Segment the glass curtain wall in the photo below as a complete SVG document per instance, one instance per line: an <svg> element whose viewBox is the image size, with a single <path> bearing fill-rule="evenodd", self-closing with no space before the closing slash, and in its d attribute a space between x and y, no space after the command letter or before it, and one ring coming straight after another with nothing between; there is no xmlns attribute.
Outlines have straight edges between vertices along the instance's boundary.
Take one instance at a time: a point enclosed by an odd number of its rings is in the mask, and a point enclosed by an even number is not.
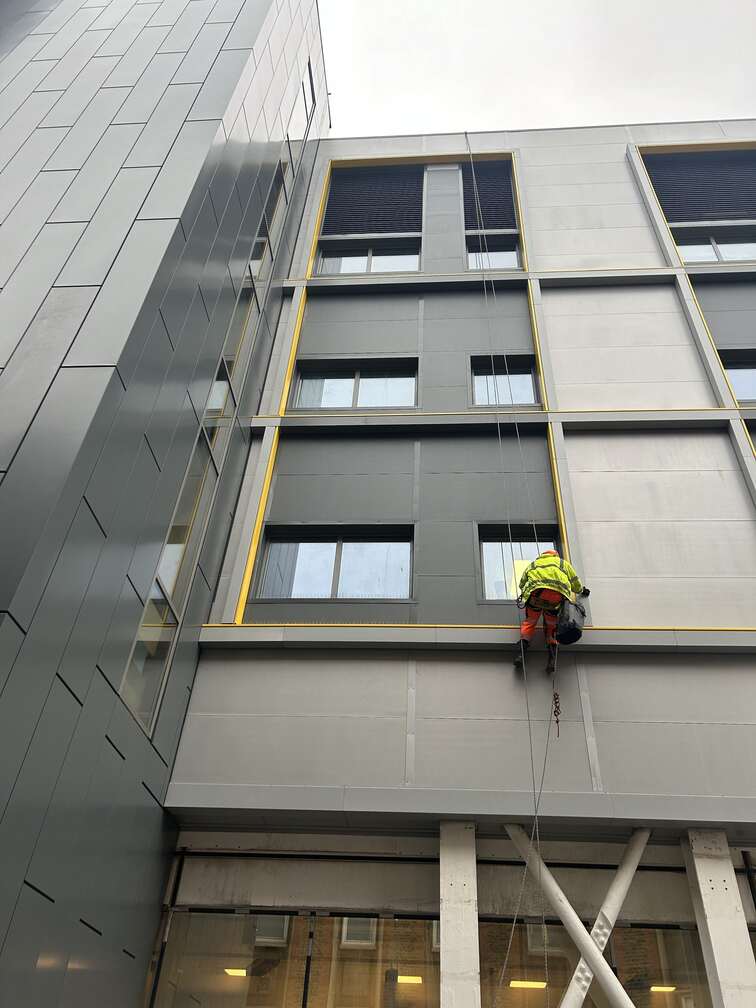
<svg viewBox="0 0 756 1008"><path fill-rule="evenodd" d="M517 924L512 935L512 924L505 922L480 922L481 1008L557 1008L579 960L579 954L562 925ZM699 940L695 931L670 928L618 927L614 929L605 953L617 976L636 1008L712 1008ZM606 999L594 980L584 1002L585 1008L605 1008ZM508 960L503 970L511 936L512 941Z"/></svg>
<svg viewBox="0 0 756 1008"><path fill-rule="evenodd" d="M232 913L177 912L173 915L153 1008L183 1008L192 1004L207 1008L407 1008L439 1008L438 922L418 920L398 920L363 917L327 917Z"/></svg>

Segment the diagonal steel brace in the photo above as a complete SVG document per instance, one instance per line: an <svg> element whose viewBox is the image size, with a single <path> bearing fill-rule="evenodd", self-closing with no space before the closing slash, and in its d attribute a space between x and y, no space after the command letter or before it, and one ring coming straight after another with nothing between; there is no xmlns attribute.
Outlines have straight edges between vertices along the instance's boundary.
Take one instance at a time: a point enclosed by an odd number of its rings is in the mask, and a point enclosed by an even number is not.
<svg viewBox="0 0 756 1008"><path fill-rule="evenodd" d="M581 955L592 972L605 995L610 1008L634 1008L633 1003L563 892L552 874L532 845L528 836L519 825L506 825L506 831L548 901L561 920Z"/></svg>
<svg viewBox="0 0 756 1008"><path fill-rule="evenodd" d="M598 914L590 935L597 947L603 953L625 899L650 835L650 829L640 829L633 832ZM585 959L581 958L560 1003L560 1008L581 1008L593 979L593 972Z"/></svg>

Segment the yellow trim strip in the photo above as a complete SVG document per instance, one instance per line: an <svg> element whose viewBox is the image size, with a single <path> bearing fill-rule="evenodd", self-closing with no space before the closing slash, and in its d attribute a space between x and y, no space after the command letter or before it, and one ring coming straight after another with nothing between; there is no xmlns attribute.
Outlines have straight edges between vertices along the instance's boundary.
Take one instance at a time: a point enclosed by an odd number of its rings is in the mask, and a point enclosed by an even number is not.
<svg viewBox="0 0 756 1008"><path fill-rule="evenodd" d="M279 437L279 428L275 428L273 432L273 439L264 477L262 489L249 549L235 614L235 625L243 625L246 604L251 584L256 557L262 530L278 447Z"/></svg>
<svg viewBox="0 0 756 1008"><path fill-rule="evenodd" d="M565 560L570 560L569 544L564 513L560 482L559 478L553 432L550 423L547 427L547 442L549 454L557 513L560 532L562 550Z"/></svg>
<svg viewBox="0 0 756 1008"><path fill-rule="evenodd" d="M202 625L204 629L220 629L238 626L249 628L277 628L289 627L312 628L365 628L377 627L393 629L461 629L486 630L519 629L519 624L424 624L402 623L374 623L282 622L268 623L210 623ZM707 632L743 632L752 633L756 632L756 626L746 627L696 627L674 626L598 626L586 625L585 631L616 632L683 632L690 633Z"/></svg>
<svg viewBox="0 0 756 1008"><path fill-rule="evenodd" d="M540 336L536 315L532 291L532 283L528 280L527 287L527 298L530 317L533 342L537 365L537 369L543 407L543 411L548 412L550 408L549 406L548 393L544 376L542 362Z"/></svg>

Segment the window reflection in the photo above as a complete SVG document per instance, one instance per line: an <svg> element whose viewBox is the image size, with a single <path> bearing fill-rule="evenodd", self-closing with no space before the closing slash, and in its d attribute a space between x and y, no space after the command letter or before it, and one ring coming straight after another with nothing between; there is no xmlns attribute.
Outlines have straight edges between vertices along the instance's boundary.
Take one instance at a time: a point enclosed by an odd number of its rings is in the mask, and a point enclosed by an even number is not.
<svg viewBox="0 0 756 1008"><path fill-rule="evenodd" d="M433 921L406 920L187 912L174 912L157 987L155 1008L183 1008L192 1004L211 1008L302 1008L307 975L305 1008L439 1008L439 954L433 943ZM308 968L307 955L310 932L312 936L312 952ZM372 936L372 940L356 941L355 935Z"/></svg>
<svg viewBox="0 0 756 1008"><path fill-rule="evenodd" d="M177 621L170 606L158 585L154 584L146 606L135 646L121 686L120 693L124 701L145 729L149 730L162 683L164 669L177 628Z"/></svg>
<svg viewBox="0 0 756 1008"><path fill-rule="evenodd" d="M545 1008L559 1004L579 960L579 954L562 925L517 924L513 932L511 923L481 922L479 928L482 1008ZM634 927L615 927L605 954L636 1008L712 1008L697 933L691 931ZM605 1008L606 999L594 981L583 1003L588 1008ZM511 944L506 972L502 973L511 937ZM666 992L651 989L660 987L674 988ZM545 949L548 949L548 971L545 962Z"/></svg>
<svg viewBox="0 0 756 1008"><path fill-rule="evenodd" d="M534 375L534 363L531 358L515 357L506 357L502 355L474 357L472 362L473 380L473 400L476 405L531 405L537 403Z"/></svg>
<svg viewBox="0 0 756 1008"><path fill-rule="evenodd" d="M411 547L409 542L343 542L338 588L338 598L408 598L410 594L410 573Z"/></svg>
<svg viewBox="0 0 756 1008"><path fill-rule="evenodd" d="M531 527L529 539L517 529L482 527L480 531L480 544L483 579L484 597L491 600L515 600L519 594L519 581L526 567L545 549L556 549L556 537L543 530L537 529L540 541L535 541Z"/></svg>
<svg viewBox="0 0 756 1008"><path fill-rule="evenodd" d="M734 364L727 367L727 374L735 396L738 401L749 402L756 401L756 364L750 365L744 364L740 365Z"/></svg>

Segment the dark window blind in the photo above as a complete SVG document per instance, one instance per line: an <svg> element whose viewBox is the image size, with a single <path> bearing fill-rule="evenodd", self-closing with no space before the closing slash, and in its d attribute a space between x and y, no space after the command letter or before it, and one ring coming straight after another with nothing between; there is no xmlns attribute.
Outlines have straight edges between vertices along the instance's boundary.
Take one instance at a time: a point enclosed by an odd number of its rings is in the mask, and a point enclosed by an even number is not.
<svg viewBox="0 0 756 1008"><path fill-rule="evenodd" d="M337 169L332 172L328 201L322 231L323 235L362 234L377 234L421 232L424 165L396 165Z"/></svg>
<svg viewBox="0 0 756 1008"><path fill-rule="evenodd" d="M669 222L751 219L756 219L756 150L732 150L728 151L705 151L686 153L646 154L644 160L660 203Z"/></svg>
<svg viewBox="0 0 756 1008"><path fill-rule="evenodd" d="M465 229L470 230L512 229L517 227L512 186L511 162L507 160L486 160L474 162L474 175L469 161L462 164L465 222ZM477 201L475 190L477 184Z"/></svg>

